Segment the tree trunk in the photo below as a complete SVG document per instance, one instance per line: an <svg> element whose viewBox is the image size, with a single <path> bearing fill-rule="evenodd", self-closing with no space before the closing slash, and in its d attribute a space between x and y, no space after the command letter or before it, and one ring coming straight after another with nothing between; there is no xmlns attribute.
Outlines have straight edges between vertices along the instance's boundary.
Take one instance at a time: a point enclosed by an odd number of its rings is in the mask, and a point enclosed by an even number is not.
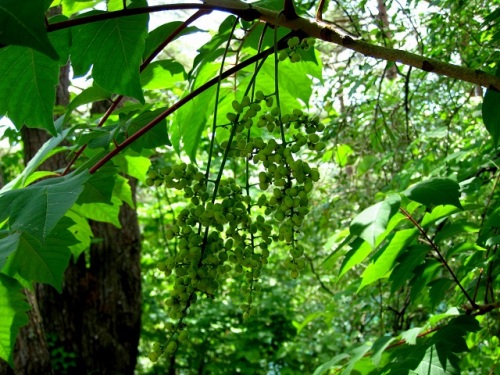
<svg viewBox="0 0 500 375"><path fill-rule="evenodd" d="M36 293L27 293L27 298L32 307L29 324L20 331L14 355L15 368L13 372L5 363L0 364L0 374L76 374L133 374L135 369L140 332L141 298L140 257L140 233L135 209L123 204L118 215L123 229L118 229L110 224L93 222L91 226L96 242L91 245L90 252L71 262L64 276L62 293L47 285L35 285ZM24 128L22 132L25 159L27 163L51 136L42 130ZM69 81L68 66L61 69L61 83L57 90L57 104L65 106L69 103L68 85ZM64 168L67 162L65 154L60 153L46 161L42 168L46 170L55 170ZM135 181L131 180L132 193L135 200Z"/></svg>

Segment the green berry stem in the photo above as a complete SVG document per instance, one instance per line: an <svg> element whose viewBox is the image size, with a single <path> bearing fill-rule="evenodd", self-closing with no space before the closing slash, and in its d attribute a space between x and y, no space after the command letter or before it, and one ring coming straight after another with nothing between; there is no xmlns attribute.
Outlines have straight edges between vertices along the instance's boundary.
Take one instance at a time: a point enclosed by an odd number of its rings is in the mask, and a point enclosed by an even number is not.
<svg viewBox="0 0 500 375"><path fill-rule="evenodd" d="M160 194L159 187L155 186L155 191L156 201L159 219L159 223L161 234L162 240L164 247L168 249L168 242L166 236L164 217L164 214L162 209L161 198Z"/></svg>
<svg viewBox="0 0 500 375"><path fill-rule="evenodd" d="M222 59L216 88L215 105L213 119L212 132L212 136L209 148L209 153L207 162L207 166L206 170L205 175L207 182L209 178L211 164L213 155L213 151L215 142L215 135L217 127L217 122L218 104L219 100L223 69L224 67L226 58L229 52L230 43L232 38L234 34L235 29L239 21L239 17L234 21L230 36L228 39Z"/></svg>
<svg viewBox="0 0 500 375"><path fill-rule="evenodd" d="M278 26L276 26L274 30L274 44L275 48L274 59L275 81L275 86L276 106L280 112L277 117L280 128L281 138L284 146L286 142L283 124L281 120L281 110L279 92L279 68L278 63L279 61L277 44L278 46L278 39L277 35L278 31Z"/></svg>

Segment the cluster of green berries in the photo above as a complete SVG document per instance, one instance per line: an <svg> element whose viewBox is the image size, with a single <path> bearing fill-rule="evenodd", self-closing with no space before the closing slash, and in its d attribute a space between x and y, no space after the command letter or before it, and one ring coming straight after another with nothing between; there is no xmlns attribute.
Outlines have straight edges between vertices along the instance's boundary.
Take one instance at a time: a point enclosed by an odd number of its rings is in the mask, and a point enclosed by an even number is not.
<svg viewBox="0 0 500 375"><path fill-rule="evenodd" d="M222 148L228 148L228 155L236 157L244 157L265 169L258 173L258 185L261 190L272 192L271 196L266 193L260 195L256 204L263 209L266 216L272 216L278 224L273 226L277 229L273 236L276 241L284 241L291 245L290 258L286 265L290 270L290 275L295 278L299 276L298 272L305 267L305 260L299 259L303 253L303 248L297 242L297 235L306 215L309 211L309 202L308 195L313 187L313 183L319 180L319 172L317 168L311 168L308 163L295 156L300 151L306 147L312 151L320 152L327 146L321 141L319 135L325 128L317 116L310 116L297 109L288 114L281 115L278 107L268 110L256 107L261 102L265 100L268 108L272 107L272 96L266 96L260 91L255 94L255 101L251 102L250 97L244 97L241 102L233 101L233 108L239 113L243 113L245 108L255 106L255 110L251 115L241 119L234 113L227 117L233 118L237 132L230 146L227 141L222 144ZM278 140L274 137L267 139L260 137L253 137L238 130L243 122L252 122L257 119L256 127L265 128L271 133L280 131L281 126L287 129L293 128L295 131L288 141ZM260 115L257 109L261 111Z"/></svg>
<svg viewBox="0 0 500 375"><path fill-rule="evenodd" d="M154 362L163 353L173 353L179 343L188 338L181 321L189 313L189 308L201 294L211 298L217 293L221 283L231 275L243 276L241 309L245 320L256 314L257 310L253 305L255 294L260 291L259 281L263 267L268 263L271 244L278 241L287 243L290 257L284 262L292 278L297 278L306 265L303 246L298 243L298 235L302 224L309 211L309 194L320 177L318 169L312 167L298 156L300 150L321 151L326 147L319 135L324 129L317 116L310 116L297 109L282 116L278 107L274 107L274 95L264 95L261 91L257 91L252 101L247 95L240 101L233 101L232 106L235 112L227 114L233 136L219 145L228 157L243 158L255 166L248 169L252 174L243 185L232 177L212 181L193 164L180 163L150 170L145 183L149 186L163 186L181 191L189 202L178 214L175 220L166 230L166 239L176 244L175 251L171 251L156 267L167 276L175 275L173 288L164 304L171 320L178 324L168 322L170 334L166 345L154 344L149 358ZM252 136L249 130L253 126L267 130L270 135ZM258 186L262 192L256 195L250 191L252 186ZM283 136L284 129L291 129L291 135ZM279 132L280 138L271 133Z"/></svg>
<svg viewBox="0 0 500 375"><path fill-rule="evenodd" d="M305 38L301 41L298 36L294 36L287 41L288 48L281 51L278 56L278 61L283 61L288 58L293 63L301 61L301 56L299 52L300 49L306 51L311 47L313 47L315 43L315 38Z"/></svg>
<svg viewBox="0 0 500 375"><path fill-rule="evenodd" d="M167 330L171 333L170 339L163 345L158 342L154 342L149 353L148 357L152 362L156 362L163 353L166 353L167 355L171 355L177 350L178 344L187 341L189 336L188 332L184 324L175 325L171 322L167 322L166 325Z"/></svg>

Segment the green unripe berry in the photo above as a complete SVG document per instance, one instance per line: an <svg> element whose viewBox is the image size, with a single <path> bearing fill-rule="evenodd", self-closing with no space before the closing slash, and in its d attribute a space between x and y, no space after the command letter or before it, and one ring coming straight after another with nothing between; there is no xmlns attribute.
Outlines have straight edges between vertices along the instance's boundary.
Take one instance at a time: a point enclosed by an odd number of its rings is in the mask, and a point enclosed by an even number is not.
<svg viewBox="0 0 500 375"><path fill-rule="evenodd" d="M187 341L187 340L189 336L188 331L186 330L184 330L180 332L178 336L178 340L179 342L183 342Z"/></svg>
<svg viewBox="0 0 500 375"><path fill-rule="evenodd" d="M301 55L297 52L292 52L291 56L290 54L290 59L292 63L296 63L300 61L301 61Z"/></svg>
<svg viewBox="0 0 500 375"><path fill-rule="evenodd" d="M324 142L318 142L315 146L315 148L314 146L315 151L319 152L324 150L326 147L326 143Z"/></svg>
<svg viewBox="0 0 500 375"><path fill-rule="evenodd" d="M300 42L300 41L299 37L295 36L291 38L287 41L287 43L289 48L294 48L298 46Z"/></svg>
<svg viewBox="0 0 500 375"><path fill-rule="evenodd" d="M230 112L226 114L227 119L231 122L235 122L237 118L237 115L234 113L233 113Z"/></svg>
<svg viewBox="0 0 500 375"><path fill-rule="evenodd" d="M307 38L306 41L307 45L311 47L315 45L316 41L315 38Z"/></svg>
<svg viewBox="0 0 500 375"><path fill-rule="evenodd" d="M158 359L160 355L160 353L156 352L153 352L149 353L148 357L151 361L152 362L157 362Z"/></svg>
<svg viewBox="0 0 500 375"><path fill-rule="evenodd" d="M232 103L232 107L237 113L241 113L242 111L242 107L238 101L237 100L233 100Z"/></svg>
<svg viewBox="0 0 500 375"><path fill-rule="evenodd" d="M242 98L241 105L242 107L246 107L250 105L251 101L250 102L250 98L249 96L245 96Z"/></svg>
<svg viewBox="0 0 500 375"><path fill-rule="evenodd" d="M266 105L268 108L272 107L273 103L273 97L268 97L266 100Z"/></svg>
<svg viewBox="0 0 500 375"><path fill-rule="evenodd" d="M152 178L148 178L145 180L145 184L150 187L154 186L155 184L155 180L151 179Z"/></svg>
<svg viewBox="0 0 500 375"><path fill-rule="evenodd" d="M167 353L171 354L175 352L177 348L177 343L175 341L171 341L167 346L165 350Z"/></svg>
<svg viewBox="0 0 500 375"><path fill-rule="evenodd" d="M260 101L264 100L265 97L262 91L261 92L260 90L255 93L255 97L257 101Z"/></svg>
<svg viewBox="0 0 500 375"><path fill-rule="evenodd" d="M271 115L275 117L277 117L280 113L280 109L277 107L273 108L271 111Z"/></svg>
<svg viewBox="0 0 500 375"><path fill-rule="evenodd" d="M290 277L294 279L297 279L298 278L300 274L298 270L291 270L290 273Z"/></svg>
<svg viewBox="0 0 500 375"><path fill-rule="evenodd" d="M256 103L252 103L250 106L251 109L257 112L261 111L261 109L262 109L260 105Z"/></svg>
<svg viewBox="0 0 500 375"><path fill-rule="evenodd" d="M281 50L278 56L278 60L280 61L283 61L287 59L288 57L288 52L286 50L282 50L282 52Z"/></svg>
<svg viewBox="0 0 500 375"><path fill-rule="evenodd" d="M319 142L320 138L316 133L313 133L308 136L309 142L310 142L315 144Z"/></svg>

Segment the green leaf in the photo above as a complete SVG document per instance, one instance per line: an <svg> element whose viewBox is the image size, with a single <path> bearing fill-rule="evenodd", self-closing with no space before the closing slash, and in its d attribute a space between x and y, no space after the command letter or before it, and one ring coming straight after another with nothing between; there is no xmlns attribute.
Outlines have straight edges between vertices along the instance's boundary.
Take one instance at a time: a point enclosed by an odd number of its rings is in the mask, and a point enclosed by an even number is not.
<svg viewBox="0 0 500 375"><path fill-rule="evenodd" d="M28 323L28 316L26 313L30 308L22 292L23 286L15 279L0 273L0 357L6 361L13 367L13 359L12 357L14 346L19 329L21 327Z"/></svg>
<svg viewBox="0 0 500 375"><path fill-rule="evenodd" d="M486 128L491 135L493 139L494 146L496 147L500 138L500 93L494 90L488 89L485 95L482 106L482 117Z"/></svg>
<svg viewBox="0 0 500 375"><path fill-rule="evenodd" d="M372 250L369 244L361 239L358 238L349 245L351 248L346 255L343 260L339 273L338 280L350 269L364 260Z"/></svg>
<svg viewBox="0 0 500 375"><path fill-rule="evenodd" d="M164 24L151 31L146 39L145 43L145 47L143 55L144 60L150 56L158 46L164 42L172 33L175 29L183 24L183 22L177 21ZM202 32L202 30L196 27L191 26L184 29L174 40L184 35L187 35L198 32Z"/></svg>
<svg viewBox="0 0 500 375"><path fill-rule="evenodd" d="M300 323L294 321L293 323L295 327L297 330L297 334L301 334L300 333L308 324L316 319L325 315L325 313L320 311L321 312L315 312L307 315L304 320Z"/></svg>
<svg viewBox="0 0 500 375"><path fill-rule="evenodd" d="M27 281L34 281L50 284L61 293L63 274L67 267L71 255L70 246L77 244L77 241L68 229L75 223L70 218L64 217L58 224L56 228L42 241L39 237L35 237L27 233L23 233L20 239L18 249L8 260L3 272L11 276L18 274Z"/></svg>
<svg viewBox="0 0 500 375"><path fill-rule="evenodd" d="M407 344L411 345L415 345L417 342L418 335L423 331L423 327L415 327L417 328L412 328L408 330L401 333L401 338L403 341L404 339Z"/></svg>
<svg viewBox="0 0 500 375"><path fill-rule="evenodd" d="M230 15L220 24L218 32L214 34L214 35L210 41L206 43L198 50L198 54L195 58L193 62L193 67L189 75L191 76L195 71L200 72L205 64L210 63L214 61L224 53L224 49L219 47L228 40L231 35L231 31L236 18L234 15ZM198 77L198 74L193 75Z"/></svg>
<svg viewBox="0 0 500 375"><path fill-rule="evenodd" d="M355 348L351 351L352 355L352 356L348 364L344 369L341 374L342 375L350 375L353 368L358 361L363 358L366 353L370 350L371 346L371 344L367 343Z"/></svg>
<svg viewBox="0 0 500 375"><path fill-rule="evenodd" d="M113 197L111 201L112 205L107 204L103 203L96 203L76 205L72 208L75 212L82 216L95 221L106 222L110 223L114 225L118 228L121 228L121 224L119 220L119 214L121 202L117 197Z"/></svg>
<svg viewBox="0 0 500 375"><path fill-rule="evenodd" d="M147 172L151 166L151 161L146 157L142 156L122 155L118 155L114 160L115 165L119 167L122 172L126 174L139 180L144 181Z"/></svg>
<svg viewBox="0 0 500 375"><path fill-rule="evenodd" d="M418 375L449 375L460 374L459 370L452 365L446 361L444 365L441 362L439 358L439 354L435 346L431 346L427 348L424 356L418 366L414 369L414 373Z"/></svg>
<svg viewBox="0 0 500 375"><path fill-rule="evenodd" d="M350 226L350 230L351 234L356 235L362 238L370 244L374 248L376 243L377 237L385 231L391 217L397 213L400 205L400 199L398 195L391 195L382 202L380 202L366 209L354 218Z"/></svg>
<svg viewBox="0 0 500 375"><path fill-rule="evenodd" d="M379 366L382 355L385 350L392 342L396 340L394 337L388 336L384 336L379 338L378 338L373 345L371 349L372 351L372 360L375 365L375 366Z"/></svg>
<svg viewBox="0 0 500 375"><path fill-rule="evenodd" d="M46 10L44 2L39 0L23 0L22 7L18 0L2 0L0 3L0 23L2 26L2 31L0 34L0 43L6 45L15 45L27 47L34 49L54 60L58 60L59 56L49 40L45 24L45 12ZM5 62L1 58L2 66Z"/></svg>
<svg viewBox="0 0 500 375"><path fill-rule="evenodd" d="M161 147L166 145L170 146L172 145L168 136L166 121L165 118L155 125L156 126L142 136L136 141L131 144L130 149L140 154L143 149L153 149L157 147ZM135 133L154 120L165 111L165 108L160 108L153 111L145 111L127 121L125 125L128 134L133 134Z"/></svg>
<svg viewBox="0 0 500 375"><path fill-rule="evenodd" d="M13 199L10 205L10 213L9 222L11 229L29 233L43 241L50 233L59 221L76 201L83 190L83 185L91 176L87 173L75 174L43 181L35 185L19 190L12 191L0 197L8 200Z"/></svg>
<svg viewBox="0 0 500 375"><path fill-rule="evenodd" d="M382 278L386 277L388 273L393 267L396 259L402 250L406 248L414 239L418 235L418 230L414 229L405 229L397 232L388 243L375 254L373 262L369 264L361 276L362 280L357 292L365 286L370 284Z"/></svg>
<svg viewBox="0 0 500 375"><path fill-rule="evenodd" d="M436 205L452 205L461 209L463 208L459 200L460 194L460 188L457 182L448 178L431 178L429 180L419 183L408 189L403 193L410 199L425 205L425 206L430 207Z"/></svg>
<svg viewBox="0 0 500 375"><path fill-rule="evenodd" d="M450 205L439 205L441 206L434 207L430 213L426 212L420 224L424 228L429 225L443 218L451 215L460 211L457 207Z"/></svg>
<svg viewBox="0 0 500 375"><path fill-rule="evenodd" d="M180 154L180 147L182 142L184 152L194 161L203 130L207 127L207 111L211 108L213 108L212 103L214 98L215 88L211 88L196 97L184 105L180 110L176 111L171 129L172 133L171 140L175 150Z"/></svg>
<svg viewBox="0 0 500 375"><path fill-rule="evenodd" d="M37 152L33 158L29 161L26 167L15 179L5 186L0 191L0 192L4 192L10 190L27 186L29 183L29 178L40 165L51 155L53 155L53 152L58 145L64 140L69 132L69 129L62 132L55 137L50 138Z"/></svg>
<svg viewBox="0 0 500 375"><path fill-rule="evenodd" d="M401 288L406 281L413 277L413 273L412 272L416 267L422 263L425 257L430 251L429 247L426 245L414 245L406 248L404 252L400 254L398 258L397 257L398 264L391 273L389 280L392 284L391 289L392 293Z"/></svg>
<svg viewBox="0 0 500 375"><path fill-rule="evenodd" d="M326 373L332 368L340 362L345 359L350 357L350 355L346 353L341 354L337 355L328 361L317 367L314 372L313 375L322 375Z"/></svg>
<svg viewBox="0 0 500 375"><path fill-rule="evenodd" d="M4 238L0 239L0 271L6 263L8 257L17 249L19 245L20 233L14 233Z"/></svg>
<svg viewBox="0 0 500 375"><path fill-rule="evenodd" d="M71 55L72 66L76 76L82 76L86 74L92 65L92 76L97 85L110 92L133 97L144 103L144 99L141 87L139 71L144 47L144 41L147 34L148 14L142 14L128 17L120 17L108 20L86 24L74 28ZM138 5L146 5L136 3Z"/></svg>
<svg viewBox="0 0 500 375"><path fill-rule="evenodd" d="M145 90L172 89L181 82L186 81L187 75L182 64L173 60L162 60L160 61L156 61L148 65L145 70L141 74L141 84Z"/></svg>
<svg viewBox="0 0 500 375"><path fill-rule="evenodd" d="M351 154L353 154L353 150L352 149L349 145L345 144L342 144L335 147L334 156L336 163L341 167L345 167L347 164L349 159L348 159Z"/></svg>
<svg viewBox="0 0 500 375"><path fill-rule="evenodd" d="M480 228L478 224L464 220L458 220L454 222L449 222L435 235L434 240L435 243L439 243L447 239L451 238L455 238L459 235L463 233L475 233L479 232Z"/></svg>
<svg viewBox="0 0 500 375"><path fill-rule="evenodd" d="M112 96L108 91L94 84L93 86L87 88L75 97L67 107L67 119L69 119L69 113L70 113L79 106L87 104L100 100L110 99Z"/></svg>
<svg viewBox="0 0 500 375"><path fill-rule="evenodd" d="M83 10L88 9L95 7L95 6L100 3L105 1L103 0L94 0L90 1L74 0L62 0L62 10L63 14L69 17Z"/></svg>
<svg viewBox="0 0 500 375"><path fill-rule="evenodd" d="M122 201L128 204L131 208L135 208L135 204L133 199L132 192L129 182L128 178L118 175L117 174L115 184L113 192L113 195Z"/></svg>
<svg viewBox="0 0 500 375"><path fill-rule="evenodd" d="M59 66L57 62L41 53L25 47L10 46L0 49L0 105L0 116L7 115L19 131L25 125L32 128L45 128L53 135L57 135L53 120L53 110L55 99L55 87L58 83L59 71Z"/></svg>
<svg viewBox="0 0 500 375"><path fill-rule="evenodd" d="M90 248L91 240L93 237L93 233L88 222L89 221L71 210L65 215L72 220L75 224L68 228L68 229L75 238L77 242L69 247L72 255L75 260L79 257L81 253Z"/></svg>
<svg viewBox="0 0 500 375"><path fill-rule="evenodd" d="M106 166L91 176L89 180L86 181L83 191L76 202L77 204L90 203L98 203L96 202L111 204L111 199L115 183L115 179L116 169L111 166Z"/></svg>
<svg viewBox="0 0 500 375"><path fill-rule="evenodd" d="M429 298L432 308L436 307L440 303L443 301L443 296L447 295L446 291L447 292L453 283L451 279L445 278L439 278L430 282L428 285L430 287L429 292Z"/></svg>
<svg viewBox="0 0 500 375"><path fill-rule="evenodd" d="M431 369L436 374L456 374L460 373L459 357L456 354L465 352L469 350L464 337L470 332L476 332L480 330L479 324L475 318L469 315L461 315L451 320L447 325L443 327L434 334L430 340L431 346L417 369L418 374L420 370Z"/></svg>

